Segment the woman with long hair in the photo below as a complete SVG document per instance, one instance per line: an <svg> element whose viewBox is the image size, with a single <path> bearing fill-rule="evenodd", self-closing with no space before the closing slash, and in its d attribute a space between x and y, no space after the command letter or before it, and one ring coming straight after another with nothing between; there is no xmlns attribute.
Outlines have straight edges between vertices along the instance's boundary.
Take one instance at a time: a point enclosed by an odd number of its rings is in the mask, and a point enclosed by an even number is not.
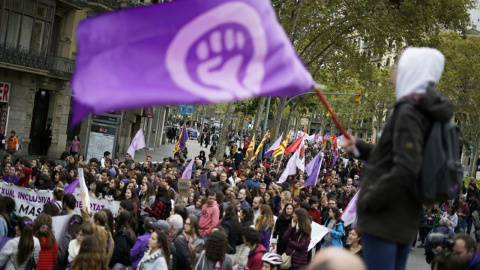
<svg viewBox="0 0 480 270"><path fill-rule="evenodd" d="M214 269L229 270L233 268L232 260L227 253L227 235L222 230L217 230L212 233L207 240L205 244L205 249L200 255L197 263L194 270L207 270Z"/></svg>
<svg viewBox="0 0 480 270"><path fill-rule="evenodd" d="M140 192L141 196L140 203L140 207L142 207L146 205L151 206L152 206L155 201L155 192L153 184L149 182L145 182L147 183L142 183L142 187Z"/></svg>
<svg viewBox="0 0 480 270"><path fill-rule="evenodd" d="M60 240L58 244L59 247L57 263L55 265L55 269L59 269L59 270L67 268L68 263L69 249L69 245L73 238L75 240L78 233L81 225L83 221L82 217L78 215L72 215L69 220L67 226L67 230L64 234Z"/></svg>
<svg viewBox="0 0 480 270"><path fill-rule="evenodd" d="M110 261L109 266L113 269L123 269L127 266L132 266L132 261L130 255L130 251L133 247L135 243L136 239L135 233L131 227L130 224L132 217L131 213L128 211L122 211L116 220L114 240L114 248L112 257Z"/></svg>
<svg viewBox="0 0 480 270"><path fill-rule="evenodd" d="M240 211L240 219L242 224L242 228L249 227L253 227L254 223L253 218L254 220L254 212L252 208L250 207L242 207Z"/></svg>
<svg viewBox="0 0 480 270"><path fill-rule="evenodd" d="M257 219L255 224L255 229L260 232L262 238L261 243L267 250L268 253L270 243L270 239L272 234L272 230L275 224L275 223L272 211L270 207L270 206L263 204L260 208L260 214Z"/></svg>
<svg viewBox="0 0 480 270"><path fill-rule="evenodd" d="M93 217L93 222L88 213L86 206L86 202L85 198L86 194L85 192L81 192L82 204L82 208L81 210L83 221L93 227L93 234L98 238L101 247L105 254L106 259L110 262L113 252L113 244L114 244L112 235L110 230L109 223L109 219L105 211L99 211L95 213Z"/></svg>
<svg viewBox="0 0 480 270"><path fill-rule="evenodd" d="M300 208L295 210L292 216L291 224L285 233L282 237L282 241L287 242L287 248L285 252L287 255L291 255L291 266L295 269L305 267L308 263L308 246L310 242L311 236L311 228L309 216L307 210Z"/></svg>
<svg viewBox="0 0 480 270"><path fill-rule="evenodd" d="M71 240L68 246L68 264L71 264L78 254L81 246L81 244L85 236L94 234L93 233L93 228L90 224L86 223L82 223L84 224L80 225L75 239Z"/></svg>
<svg viewBox="0 0 480 270"><path fill-rule="evenodd" d="M120 203L118 211L118 215L119 215L124 211L128 211L131 215L132 218L130 220L130 226L135 233L137 232L138 225L137 222L136 214L134 208L134 204L129 200L122 200Z"/></svg>
<svg viewBox="0 0 480 270"><path fill-rule="evenodd" d="M191 263L192 269L195 264L197 256L202 250L204 245L204 241L199 231L199 225L198 220L195 216L191 216L186 218L183 231L183 235L187 241L188 245L189 259Z"/></svg>
<svg viewBox="0 0 480 270"><path fill-rule="evenodd" d="M69 269L74 270L92 269L103 270L109 270L106 255L103 251L100 241L93 235L86 235L83 239L77 256L76 256Z"/></svg>
<svg viewBox="0 0 480 270"><path fill-rule="evenodd" d="M275 206L274 199L274 193L271 191L267 190L263 195L264 203L264 205L266 205L270 206L271 209L275 216L276 215L278 214L278 210Z"/></svg>
<svg viewBox="0 0 480 270"><path fill-rule="evenodd" d="M232 204L226 208L224 216L221 222L222 227L225 229L225 232L228 237L227 250L228 254L236 254L236 245L240 245L243 243L242 238L241 232L242 228L242 225L239 220L237 207Z"/></svg>
<svg viewBox="0 0 480 270"><path fill-rule="evenodd" d="M39 255L39 259L36 265L38 270L46 269L50 270L54 268L54 264L58 257L58 246L52 228L52 217L45 214L39 214L34 223L33 230L33 234L39 239L41 248Z"/></svg>
<svg viewBox="0 0 480 270"><path fill-rule="evenodd" d="M324 224L329 230L323 239L324 241L322 247L334 246L339 247L343 247L343 244L341 238L344 234L344 230L343 221L340 219L341 215L339 208L335 206L331 206L329 212L328 211L329 217Z"/></svg>
<svg viewBox="0 0 480 270"><path fill-rule="evenodd" d="M458 217L456 213L455 207L452 205L450 205L447 209L443 215L443 217L445 217L449 219L450 221L450 225L447 227L452 231L454 231L457 226L458 222Z"/></svg>
<svg viewBox="0 0 480 270"><path fill-rule="evenodd" d="M171 200L168 196L166 187L163 185L159 185L158 187L158 191L156 195L156 199L154 204L150 207L148 206L144 206L144 211L148 213L157 220L161 219L165 220L170 216L170 212L172 208L172 205Z"/></svg>
<svg viewBox="0 0 480 270"><path fill-rule="evenodd" d="M148 243L148 248L145 252L143 257L140 261L137 269L142 270L150 270L165 269L169 269L170 261L170 252L168 236L162 231L158 230L154 230L152 233Z"/></svg>
<svg viewBox="0 0 480 270"><path fill-rule="evenodd" d="M121 193L120 187L119 180L115 178L116 179L110 179L109 182L109 186L106 191L104 197L105 198L109 200L109 201L118 200Z"/></svg>
<svg viewBox="0 0 480 270"><path fill-rule="evenodd" d="M281 255L286 251L287 247L287 243L283 241L278 241L277 237L284 235L291 223L292 217L294 211L293 209L293 205L290 203L286 203L284 211L281 212L276 221L273 234L272 240L276 241L276 252Z"/></svg>
<svg viewBox="0 0 480 270"><path fill-rule="evenodd" d="M134 208L135 216L134 218L136 218L140 205L140 201L138 198L137 194L134 189L135 188L127 188L125 194L125 200L128 200L132 202Z"/></svg>
<svg viewBox="0 0 480 270"><path fill-rule="evenodd" d="M32 258L37 263L39 259L39 254L41 249L40 242L37 237L33 236L33 222L30 218L26 217L21 217L18 221L17 225L15 228L17 236L20 236L12 239L7 242L0 252L0 267L5 265L5 269L22 269L26 266L29 259Z"/></svg>

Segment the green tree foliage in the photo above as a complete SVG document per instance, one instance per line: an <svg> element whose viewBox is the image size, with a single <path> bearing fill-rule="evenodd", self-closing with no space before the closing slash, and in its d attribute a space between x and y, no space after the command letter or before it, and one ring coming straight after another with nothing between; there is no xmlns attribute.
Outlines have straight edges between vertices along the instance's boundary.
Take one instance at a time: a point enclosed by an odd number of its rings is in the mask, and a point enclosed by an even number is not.
<svg viewBox="0 0 480 270"><path fill-rule="evenodd" d="M467 149L471 144L474 150L474 160L477 161L480 136L480 110L478 110L480 103L480 37L475 36L471 36L464 38L454 33L441 34L439 49L444 55L446 59L445 69L441 80L437 88L451 99L455 107L455 119L460 127L462 142ZM475 162L471 162L471 173L475 173Z"/></svg>

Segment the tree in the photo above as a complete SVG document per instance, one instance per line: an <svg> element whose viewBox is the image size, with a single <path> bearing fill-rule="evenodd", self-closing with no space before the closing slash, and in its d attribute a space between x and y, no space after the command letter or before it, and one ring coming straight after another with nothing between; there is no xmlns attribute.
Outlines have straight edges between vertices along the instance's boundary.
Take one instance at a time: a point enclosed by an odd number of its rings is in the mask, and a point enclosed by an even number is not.
<svg viewBox="0 0 480 270"><path fill-rule="evenodd" d="M376 55L382 55L391 48L392 44L413 46L428 45L433 46L438 44L440 32L447 29L462 33L465 33L469 20L468 10L474 6L471 0L407 0L403 1L389 0L378 0L374 1L360 0L347 0L343 1L333 0L272 0L273 4L277 13L278 18L301 58L316 80L326 84L332 85L331 81L326 80L342 74L352 75L344 82L351 86L367 88L363 83L368 80L367 75L372 73L362 74L360 70L356 68L370 62L372 57L359 53L359 39L363 39L367 47ZM284 107L279 106L275 119L274 127L279 128ZM327 66L339 66L336 72L329 72ZM351 91L355 89L344 87L342 91ZM273 133L278 134L278 130Z"/></svg>
<svg viewBox="0 0 480 270"><path fill-rule="evenodd" d="M455 33L441 34L439 49L444 55L446 59L444 74L437 88L442 92L453 102L455 109L455 119L460 127L461 142L466 150L472 145L473 155L473 159L470 163L470 175L475 175L476 167L476 161L479 155L478 151L480 138L480 110L477 109L480 105L480 37L471 36L464 38Z"/></svg>

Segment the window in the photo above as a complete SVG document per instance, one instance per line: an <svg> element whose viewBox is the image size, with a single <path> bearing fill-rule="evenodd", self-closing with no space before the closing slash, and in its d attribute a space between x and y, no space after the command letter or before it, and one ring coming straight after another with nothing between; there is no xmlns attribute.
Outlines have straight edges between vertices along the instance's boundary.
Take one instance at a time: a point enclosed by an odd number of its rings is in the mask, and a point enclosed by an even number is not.
<svg viewBox="0 0 480 270"><path fill-rule="evenodd" d="M0 14L3 14L0 24L0 43L6 43L12 46L20 46L33 49L40 51L47 51L49 46L49 42L51 34L54 14L55 4L53 3L34 0L5 0L3 10L0 10Z"/></svg>

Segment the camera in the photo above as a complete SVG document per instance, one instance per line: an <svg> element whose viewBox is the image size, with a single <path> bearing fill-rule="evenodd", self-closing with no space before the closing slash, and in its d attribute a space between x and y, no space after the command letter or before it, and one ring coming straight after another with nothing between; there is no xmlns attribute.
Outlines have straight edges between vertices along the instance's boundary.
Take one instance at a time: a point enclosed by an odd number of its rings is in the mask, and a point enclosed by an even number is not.
<svg viewBox="0 0 480 270"><path fill-rule="evenodd" d="M428 247L426 247L426 261L430 264L433 259L434 258L439 255L445 254L447 252L451 252L453 247L455 243L449 236L442 233L430 233L428 237L428 241L429 241Z"/></svg>

